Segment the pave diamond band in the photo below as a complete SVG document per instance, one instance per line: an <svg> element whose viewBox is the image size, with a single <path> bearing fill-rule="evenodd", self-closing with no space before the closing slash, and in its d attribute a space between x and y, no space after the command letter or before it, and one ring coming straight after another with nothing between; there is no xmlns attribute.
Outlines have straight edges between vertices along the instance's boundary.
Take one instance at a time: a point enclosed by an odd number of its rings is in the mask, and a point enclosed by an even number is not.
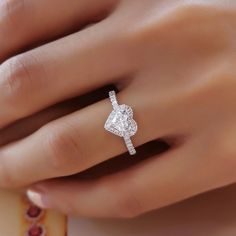
<svg viewBox="0 0 236 236"><path fill-rule="evenodd" d="M112 104L113 110L109 116L105 124L104 128L108 131L118 136L123 137L128 150L130 154L131 155L132 155L136 154L136 151L131 139L131 137L135 135L137 131L137 124L133 118L133 111L131 107L124 104L120 105L119 105L117 100L115 91L110 91L109 94L110 100Z"/></svg>

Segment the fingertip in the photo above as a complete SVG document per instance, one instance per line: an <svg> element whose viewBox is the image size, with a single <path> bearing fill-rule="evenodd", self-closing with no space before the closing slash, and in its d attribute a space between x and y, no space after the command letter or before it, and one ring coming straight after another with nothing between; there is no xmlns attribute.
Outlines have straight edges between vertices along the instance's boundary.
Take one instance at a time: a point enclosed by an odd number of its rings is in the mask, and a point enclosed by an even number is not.
<svg viewBox="0 0 236 236"><path fill-rule="evenodd" d="M51 207L50 206L49 200L45 193L41 193L31 189L29 189L28 191L27 189L27 193L26 191L27 196L32 203L39 207L43 209L47 209Z"/></svg>

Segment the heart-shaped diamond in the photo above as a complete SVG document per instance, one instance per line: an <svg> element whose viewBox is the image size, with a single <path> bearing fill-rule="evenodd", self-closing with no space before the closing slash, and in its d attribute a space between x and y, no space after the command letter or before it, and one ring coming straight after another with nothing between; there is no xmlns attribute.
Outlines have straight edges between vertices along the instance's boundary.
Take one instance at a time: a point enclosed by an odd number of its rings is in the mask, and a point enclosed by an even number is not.
<svg viewBox="0 0 236 236"><path fill-rule="evenodd" d="M118 105L117 108L112 111L107 120L104 127L105 127L106 130L112 133L121 137L129 136L130 137L136 134L137 130L137 124L133 118L133 113L132 108L126 105L122 104L123 105Z"/></svg>

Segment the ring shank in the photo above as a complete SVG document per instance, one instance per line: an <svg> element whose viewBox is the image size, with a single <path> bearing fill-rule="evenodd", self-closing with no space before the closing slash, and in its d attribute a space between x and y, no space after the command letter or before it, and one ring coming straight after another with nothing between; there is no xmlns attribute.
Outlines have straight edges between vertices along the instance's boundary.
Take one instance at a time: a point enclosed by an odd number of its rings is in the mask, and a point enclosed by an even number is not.
<svg viewBox="0 0 236 236"><path fill-rule="evenodd" d="M124 139L125 143L130 155L135 155L136 153L135 147L134 146L132 142L130 137L128 136L124 136Z"/></svg>
<svg viewBox="0 0 236 236"><path fill-rule="evenodd" d="M116 110L117 109L119 105L117 100L115 91L110 91L109 94L110 100L112 104L114 110Z"/></svg>

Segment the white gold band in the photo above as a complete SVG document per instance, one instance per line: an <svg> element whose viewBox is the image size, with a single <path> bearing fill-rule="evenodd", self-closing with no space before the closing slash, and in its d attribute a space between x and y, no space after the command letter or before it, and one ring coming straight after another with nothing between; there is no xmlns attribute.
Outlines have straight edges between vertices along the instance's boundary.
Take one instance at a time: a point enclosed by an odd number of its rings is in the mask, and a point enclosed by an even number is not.
<svg viewBox="0 0 236 236"><path fill-rule="evenodd" d="M136 153L136 151L131 139L129 136L125 136L124 139L125 143L130 155L135 155Z"/></svg>
<svg viewBox="0 0 236 236"><path fill-rule="evenodd" d="M115 91L110 91L109 93L109 97L112 104L114 110L115 110L119 107L118 102L117 100Z"/></svg>

